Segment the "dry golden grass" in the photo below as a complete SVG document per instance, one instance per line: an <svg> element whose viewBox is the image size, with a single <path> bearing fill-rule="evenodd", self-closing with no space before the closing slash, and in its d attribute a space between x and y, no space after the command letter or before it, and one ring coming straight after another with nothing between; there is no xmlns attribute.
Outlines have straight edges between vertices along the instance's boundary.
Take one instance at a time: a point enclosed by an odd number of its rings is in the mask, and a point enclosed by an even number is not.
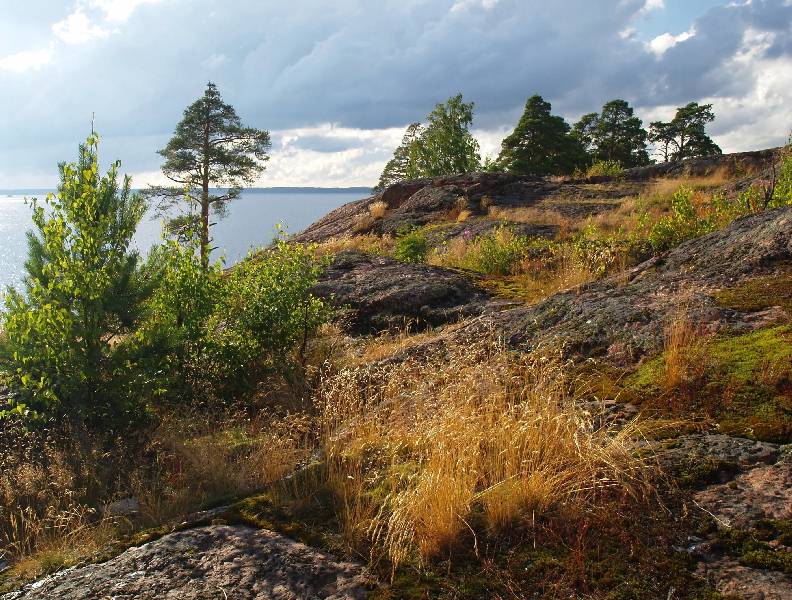
<svg viewBox="0 0 792 600"><path fill-rule="evenodd" d="M384 217L387 211L388 206L386 202L382 201L377 201L370 204L368 208L370 216L374 219L380 219Z"/></svg>
<svg viewBox="0 0 792 600"><path fill-rule="evenodd" d="M179 418L165 417L138 456L127 456L123 461L106 453L96 443L81 436L56 442L31 440L29 451L19 447L19 455L5 457L0 475L0 557L10 561L12 576L24 578L37 577L95 554L109 542L136 529L161 525L217 501L250 494L279 479L307 455L309 422L306 415L250 420L238 415L211 419L183 415ZM132 496L138 501L139 512L128 517L102 516L103 506L117 499Z"/></svg>
<svg viewBox="0 0 792 600"><path fill-rule="evenodd" d="M562 246L558 249L552 268L535 268L529 260L524 260L518 268L519 274L514 277L515 283L524 291L526 300L530 302L538 302L558 292L565 291L595 280L596 276L576 257L574 251L566 246Z"/></svg>
<svg viewBox="0 0 792 600"><path fill-rule="evenodd" d="M684 394L686 390L700 380L706 370L707 364L705 353L707 335L706 337L700 327L691 320L690 315L689 301L683 298L680 307L666 328L664 338L663 387L668 394Z"/></svg>
<svg viewBox="0 0 792 600"><path fill-rule="evenodd" d="M349 543L356 546L365 540L371 545L373 559L385 553L395 565L413 557L424 559L440 556L467 537L476 514L493 532L553 515L566 519L589 512L603 512L608 502L616 498L635 502L651 489L650 468L633 453L633 439L640 432L633 422L617 433L595 428L591 416L579 409L567 391L563 363L553 353L516 357L496 342L486 341L471 346L450 348L423 362L410 361L388 366L347 369L326 382L318 398L329 483L342 508L339 515Z"/></svg>
<svg viewBox="0 0 792 600"><path fill-rule="evenodd" d="M669 197L681 187L688 187L695 190L708 191L721 187L729 183L730 177L726 169L721 168L706 176L686 176L674 178L661 178L654 181L651 187L648 195L653 195L663 197Z"/></svg>
<svg viewBox="0 0 792 600"><path fill-rule="evenodd" d="M459 223L465 222L472 214L472 210L470 210L465 209L460 211L455 220Z"/></svg>
<svg viewBox="0 0 792 600"><path fill-rule="evenodd" d="M380 236L368 234L337 238L332 238L316 245L315 251L317 256L330 256L346 250L353 250L375 254L391 254L396 243L391 236Z"/></svg>
<svg viewBox="0 0 792 600"><path fill-rule="evenodd" d="M488 212L492 218L515 222L527 223L539 225L553 225L557 226L561 229L568 229L572 222L556 210L532 206L528 207L504 208L495 206L491 206Z"/></svg>
<svg viewBox="0 0 792 600"><path fill-rule="evenodd" d="M375 221L374 217L368 212L363 213L359 213L353 217L353 231L356 233L361 233L369 230Z"/></svg>

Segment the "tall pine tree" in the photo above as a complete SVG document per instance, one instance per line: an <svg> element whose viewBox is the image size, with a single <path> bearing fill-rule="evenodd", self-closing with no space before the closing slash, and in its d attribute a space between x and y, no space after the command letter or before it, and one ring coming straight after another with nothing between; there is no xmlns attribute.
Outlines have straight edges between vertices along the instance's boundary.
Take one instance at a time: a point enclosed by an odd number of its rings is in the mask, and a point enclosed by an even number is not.
<svg viewBox="0 0 792 600"><path fill-rule="evenodd" d="M646 147L647 133L643 128L641 119L634 115L634 111L625 100L616 99L605 103L600 113L590 113L583 115L573 128L573 134L584 146L592 161L616 161L626 168L647 165L650 160Z"/></svg>
<svg viewBox="0 0 792 600"><path fill-rule="evenodd" d="M243 186L252 184L265 168L271 143L268 131L243 126L234 108L223 101L217 87L210 81L202 98L187 107L173 137L164 149L158 152L166 159L161 170L176 186L151 188L149 194L161 197L159 207L164 214L174 205L186 200L190 209L190 215L196 217L200 240L202 265L208 266L210 248L209 221L210 210L223 217L229 202L239 197ZM212 193L212 188L223 188L222 193Z"/></svg>
<svg viewBox="0 0 792 600"><path fill-rule="evenodd" d="M377 184L373 189L377 192L381 191L393 184L408 178L410 171L410 157L413 145L419 139L422 129L420 123L412 123L407 128L403 136L400 146L394 151L394 155L386 165Z"/></svg>
<svg viewBox="0 0 792 600"><path fill-rule="evenodd" d="M579 141L570 135L570 127L561 116L551 115L551 104L538 95L534 95L527 100L523 114L513 132L503 140L501 151L497 160L498 168L514 174L539 176L565 174L571 173L584 161L585 153Z"/></svg>
<svg viewBox="0 0 792 600"><path fill-rule="evenodd" d="M657 147L665 160L681 160L693 157L721 154L722 150L706 133L705 126L714 120L715 116L711 104L700 105L694 101L682 107L678 108L674 117L670 122L653 122L650 126L650 139Z"/></svg>

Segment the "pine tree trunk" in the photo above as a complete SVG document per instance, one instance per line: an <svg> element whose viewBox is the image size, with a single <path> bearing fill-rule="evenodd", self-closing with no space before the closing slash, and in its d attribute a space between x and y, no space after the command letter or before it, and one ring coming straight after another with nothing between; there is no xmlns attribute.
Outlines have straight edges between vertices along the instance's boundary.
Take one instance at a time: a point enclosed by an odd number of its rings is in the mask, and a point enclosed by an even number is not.
<svg viewBox="0 0 792 600"><path fill-rule="evenodd" d="M204 177L201 202L201 263L203 268L207 270L209 263L209 198L208 181Z"/></svg>

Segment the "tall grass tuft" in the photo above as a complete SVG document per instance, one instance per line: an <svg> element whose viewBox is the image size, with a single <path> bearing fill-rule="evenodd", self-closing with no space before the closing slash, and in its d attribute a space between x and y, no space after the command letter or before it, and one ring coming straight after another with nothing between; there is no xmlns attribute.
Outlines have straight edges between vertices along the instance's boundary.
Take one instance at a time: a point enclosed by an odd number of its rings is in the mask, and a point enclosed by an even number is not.
<svg viewBox="0 0 792 600"><path fill-rule="evenodd" d="M635 422L616 432L596 428L594 417L580 409L568 391L564 363L555 352L516 356L492 340L465 347L449 348L422 361L347 369L324 383L318 402L322 427L322 446L328 466L328 481L342 508L340 518L353 546L366 534L374 558L386 555L395 566L410 559L425 560L443 555L468 538L479 522L489 532L497 533L544 518L572 518L591 512L603 512L613 499L642 498L651 488L650 467L633 452L633 439L639 432Z"/></svg>

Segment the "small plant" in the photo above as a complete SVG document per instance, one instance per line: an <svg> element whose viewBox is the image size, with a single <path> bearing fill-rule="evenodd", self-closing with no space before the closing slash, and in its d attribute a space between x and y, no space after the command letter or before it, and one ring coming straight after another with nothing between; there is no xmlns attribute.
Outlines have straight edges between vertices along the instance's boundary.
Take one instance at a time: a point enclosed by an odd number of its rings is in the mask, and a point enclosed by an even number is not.
<svg viewBox="0 0 792 600"><path fill-rule="evenodd" d="M382 201L377 201L370 204L368 208L370 216L375 220L382 219L385 215L388 207L386 202Z"/></svg>
<svg viewBox="0 0 792 600"><path fill-rule="evenodd" d="M615 179L623 179L626 173L624 168L619 161L613 160L606 160L593 163L586 171L586 177L609 177Z"/></svg>
<svg viewBox="0 0 792 600"><path fill-rule="evenodd" d="M410 263L419 263L425 261L429 250L429 242L425 231L418 228L402 229L397 234L396 244L394 252L395 259Z"/></svg>
<svg viewBox="0 0 792 600"><path fill-rule="evenodd" d="M661 253L677 246L685 241L702 235L712 229L712 225L708 220L700 218L697 213L692 201L694 191L689 187L680 187L673 195L671 204L672 214L657 221L650 229L648 239L655 253Z"/></svg>

